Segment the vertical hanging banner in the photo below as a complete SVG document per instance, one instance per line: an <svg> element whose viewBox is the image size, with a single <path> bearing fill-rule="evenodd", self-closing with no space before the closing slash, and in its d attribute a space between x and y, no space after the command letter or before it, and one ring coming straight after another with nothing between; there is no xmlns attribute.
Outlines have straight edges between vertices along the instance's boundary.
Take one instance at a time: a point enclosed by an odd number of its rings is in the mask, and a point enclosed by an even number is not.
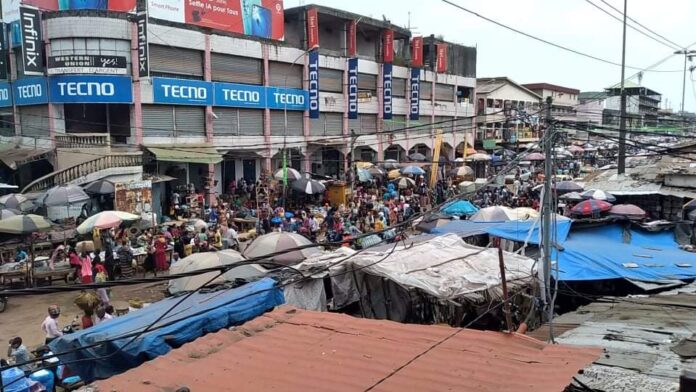
<svg viewBox="0 0 696 392"><path fill-rule="evenodd" d="M440 157L443 138L442 131L441 129L437 129L437 131L434 146L433 158L433 162L431 168L430 187L433 188L436 186L438 177L438 169Z"/></svg>
<svg viewBox="0 0 696 392"><path fill-rule="evenodd" d="M392 120L392 81L393 65L386 63L382 65L383 71L383 119L388 120Z"/></svg>
<svg viewBox="0 0 696 392"><path fill-rule="evenodd" d="M320 114L319 93L319 55L318 50L313 50L309 52L308 71L309 113L309 117L312 119L318 119Z"/></svg>
<svg viewBox="0 0 696 392"><path fill-rule="evenodd" d="M348 60L348 119L358 119L358 58L352 58Z"/></svg>
<svg viewBox="0 0 696 392"><path fill-rule="evenodd" d="M437 56L436 61L437 62L436 71L438 73L443 73L447 72L448 64L448 60L447 51L448 47L447 44L441 43L436 45L436 52Z"/></svg>
<svg viewBox="0 0 696 392"><path fill-rule="evenodd" d="M420 84L420 68L411 68L410 87L410 95L409 116L410 120L419 120L419 106Z"/></svg>
<svg viewBox="0 0 696 392"><path fill-rule="evenodd" d="M387 30L383 30L383 63L392 63L394 58L394 34L393 30L385 29Z"/></svg>
<svg viewBox="0 0 696 392"><path fill-rule="evenodd" d="M307 11L306 17L307 21L307 45L308 49L310 49L319 46L319 37L318 16L318 12L316 8L312 8Z"/></svg>
<svg viewBox="0 0 696 392"><path fill-rule="evenodd" d="M6 60L8 57L9 43L7 39L7 34L6 30L7 24L0 22L0 79L4 80L8 79L8 69Z"/></svg>
<svg viewBox="0 0 696 392"><path fill-rule="evenodd" d="M137 20L137 38L138 60L138 73L139 77L150 77L149 60L149 51L147 31L147 11L142 11L137 14L136 22Z"/></svg>
<svg viewBox="0 0 696 392"><path fill-rule="evenodd" d="M20 21L22 40L22 61L25 75L43 75L43 52L42 31L40 10L22 6L20 9Z"/></svg>
<svg viewBox="0 0 696 392"><path fill-rule="evenodd" d="M413 37L411 43L411 67L418 68L423 66L423 37Z"/></svg>
<svg viewBox="0 0 696 392"><path fill-rule="evenodd" d="M355 57L357 54L357 23L354 19L346 23L346 41L347 53L348 57Z"/></svg>

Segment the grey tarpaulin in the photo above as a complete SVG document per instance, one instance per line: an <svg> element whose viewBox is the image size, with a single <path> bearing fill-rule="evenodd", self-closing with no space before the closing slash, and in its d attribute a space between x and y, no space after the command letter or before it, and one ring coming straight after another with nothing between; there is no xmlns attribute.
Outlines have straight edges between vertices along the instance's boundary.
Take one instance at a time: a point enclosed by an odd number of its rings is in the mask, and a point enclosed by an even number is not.
<svg viewBox="0 0 696 392"><path fill-rule="evenodd" d="M324 287L323 278L312 279L296 283L289 285L284 288L284 293L286 304L294 306L302 309L316 311L326 311L327 306L326 293Z"/></svg>

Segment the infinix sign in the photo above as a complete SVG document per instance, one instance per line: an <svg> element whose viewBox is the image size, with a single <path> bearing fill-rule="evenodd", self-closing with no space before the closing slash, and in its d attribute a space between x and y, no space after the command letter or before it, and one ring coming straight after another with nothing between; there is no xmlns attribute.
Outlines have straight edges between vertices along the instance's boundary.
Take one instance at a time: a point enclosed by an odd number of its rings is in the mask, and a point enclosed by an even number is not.
<svg viewBox="0 0 696 392"><path fill-rule="evenodd" d="M419 105L420 83L420 69L416 68L411 69L410 88L410 107L409 116L410 120L419 120Z"/></svg>
<svg viewBox="0 0 696 392"><path fill-rule="evenodd" d="M24 7L20 7L20 17L22 40L22 51L24 74L29 75L43 75L43 47L42 40L41 17L39 10L34 8Z"/></svg>
<svg viewBox="0 0 696 392"><path fill-rule="evenodd" d="M348 119L358 119L358 58L352 58L348 60Z"/></svg>
<svg viewBox="0 0 696 392"><path fill-rule="evenodd" d="M130 77L118 76L76 75L74 76L59 76L49 78L49 93L51 102L60 103L132 103L132 86Z"/></svg>
<svg viewBox="0 0 696 392"><path fill-rule="evenodd" d="M309 73L309 117L313 119L318 119L320 114L319 99L319 55L318 50L315 49L309 53L309 59L308 63Z"/></svg>
<svg viewBox="0 0 696 392"><path fill-rule="evenodd" d="M392 64L385 63L383 66L383 119L388 120L392 120L392 98L393 68Z"/></svg>

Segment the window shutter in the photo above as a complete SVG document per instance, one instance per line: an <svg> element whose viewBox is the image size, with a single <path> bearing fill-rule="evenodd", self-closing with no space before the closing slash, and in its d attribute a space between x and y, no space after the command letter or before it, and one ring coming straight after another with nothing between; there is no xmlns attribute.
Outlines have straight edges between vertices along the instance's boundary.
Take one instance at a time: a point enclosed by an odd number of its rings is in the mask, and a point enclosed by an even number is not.
<svg viewBox="0 0 696 392"><path fill-rule="evenodd" d="M263 84L262 61L259 59L228 55L216 53L211 53L211 76L214 81L220 81L234 83L254 84L259 85Z"/></svg>
<svg viewBox="0 0 696 392"><path fill-rule="evenodd" d="M263 115L264 111L255 109L238 109L239 121L240 127L239 134L246 136L263 136L264 123L263 119Z"/></svg>
<svg viewBox="0 0 696 392"><path fill-rule="evenodd" d="M194 50L178 48L173 48L157 45L149 45L149 54L150 68L153 73L173 74L183 76L190 76L203 77L203 52Z"/></svg>
<svg viewBox="0 0 696 392"><path fill-rule="evenodd" d="M271 135L276 136L304 136L303 119L303 113L301 112L287 111L287 134L285 131L285 115L283 110L273 110L271 113Z"/></svg>
<svg viewBox="0 0 696 392"><path fill-rule="evenodd" d="M343 91L343 71L338 70L321 68L319 71L319 87L320 91L340 93L344 92Z"/></svg>
<svg viewBox="0 0 696 392"><path fill-rule="evenodd" d="M271 61L269 64L269 86L284 87L302 89L303 76L302 73L304 67L300 64L293 65L289 63L284 63Z"/></svg>
<svg viewBox="0 0 696 392"><path fill-rule="evenodd" d="M451 102L454 101L454 86L450 85L440 84L439 83L435 85L435 99L439 101L447 101Z"/></svg>
<svg viewBox="0 0 696 392"><path fill-rule="evenodd" d="M21 127L21 133L23 136L34 137L47 137L49 134L49 130L48 105L38 105L34 106L19 106Z"/></svg>
<svg viewBox="0 0 696 392"><path fill-rule="evenodd" d="M196 136L205 135L205 107L187 106L176 106L174 109L174 113L176 132L177 135L192 135Z"/></svg>
<svg viewBox="0 0 696 392"><path fill-rule="evenodd" d="M217 117L213 119L213 123L214 135L229 136L234 136L238 135L239 127L239 123L238 108L229 108L217 107L213 110Z"/></svg>

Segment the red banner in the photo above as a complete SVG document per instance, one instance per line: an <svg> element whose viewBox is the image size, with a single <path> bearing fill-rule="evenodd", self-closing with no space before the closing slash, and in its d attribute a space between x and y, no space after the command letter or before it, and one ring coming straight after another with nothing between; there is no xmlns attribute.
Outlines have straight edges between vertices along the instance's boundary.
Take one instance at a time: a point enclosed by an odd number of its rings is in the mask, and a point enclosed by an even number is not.
<svg viewBox="0 0 696 392"><path fill-rule="evenodd" d="M417 68L423 66L423 37L413 37L411 43L411 67Z"/></svg>
<svg viewBox="0 0 696 392"><path fill-rule="evenodd" d="M356 36L357 30L357 23L354 19L346 23L346 44L348 55L348 57L355 57L357 53L357 40Z"/></svg>
<svg viewBox="0 0 696 392"><path fill-rule="evenodd" d="M442 43L440 44L436 44L437 62L436 72L443 73L447 72L448 63L447 48L448 50L447 44Z"/></svg>
<svg viewBox="0 0 696 392"><path fill-rule="evenodd" d="M319 46L319 37L318 16L318 12L316 8L308 9L306 14L307 22L307 45L308 49L310 49Z"/></svg>
<svg viewBox="0 0 696 392"><path fill-rule="evenodd" d="M383 30L383 63L392 63L394 58L394 31L386 29L388 30Z"/></svg>

